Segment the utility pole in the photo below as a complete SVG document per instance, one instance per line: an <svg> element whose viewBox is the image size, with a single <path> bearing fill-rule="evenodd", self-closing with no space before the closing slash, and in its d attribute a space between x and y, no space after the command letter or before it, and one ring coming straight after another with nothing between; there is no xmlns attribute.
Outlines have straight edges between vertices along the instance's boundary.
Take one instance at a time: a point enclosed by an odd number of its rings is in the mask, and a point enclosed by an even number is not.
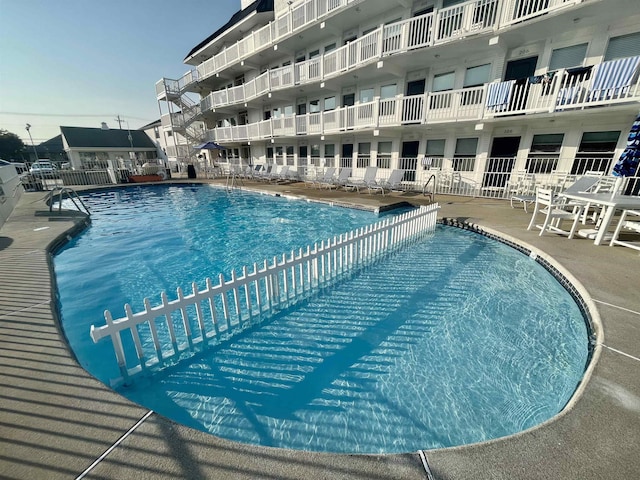
<svg viewBox="0 0 640 480"><path fill-rule="evenodd" d="M31 126L28 122L25 127L27 131L34 151L35 157L35 158L34 162L38 162L38 153L36 149L36 147L33 141L33 139L30 132Z"/></svg>
<svg viewBox="0 0 640 480"><path fill-rule="evenodd" d="M124 122L124 120L120 118L120 115L118 115L116 119L113 119L118 122L119 126L119 129L122 129L122 122Z"/></svg>

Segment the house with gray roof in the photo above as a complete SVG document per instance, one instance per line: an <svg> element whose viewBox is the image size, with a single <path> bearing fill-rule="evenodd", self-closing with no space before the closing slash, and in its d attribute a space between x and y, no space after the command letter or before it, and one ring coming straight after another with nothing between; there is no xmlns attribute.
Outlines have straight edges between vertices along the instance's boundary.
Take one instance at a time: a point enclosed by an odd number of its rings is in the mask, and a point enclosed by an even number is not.
<svg viewBox="0 0 640 480"><path fill-rule="evenodd" d="M143 130L109 129L104 122L102 128L69 127L64 125L60 127L63 145L73 169L102 169L110 167L129 169L133 166L140 166L146 163L158 163L160 156L156 145Z"/></svg>

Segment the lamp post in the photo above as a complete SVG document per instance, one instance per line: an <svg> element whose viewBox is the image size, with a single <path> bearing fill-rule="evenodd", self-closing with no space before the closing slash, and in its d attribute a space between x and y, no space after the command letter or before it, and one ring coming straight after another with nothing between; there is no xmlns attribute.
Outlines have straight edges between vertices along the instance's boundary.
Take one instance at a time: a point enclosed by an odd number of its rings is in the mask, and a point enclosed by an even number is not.
<svg viewBox="0 0 640 480"><path fill-rule="evenodd" d="M38 162L38 154L34 143L30 132L31 125L28 123L27 123L25 128L28 133L34 152L35 156L35 162Z"/></svg>

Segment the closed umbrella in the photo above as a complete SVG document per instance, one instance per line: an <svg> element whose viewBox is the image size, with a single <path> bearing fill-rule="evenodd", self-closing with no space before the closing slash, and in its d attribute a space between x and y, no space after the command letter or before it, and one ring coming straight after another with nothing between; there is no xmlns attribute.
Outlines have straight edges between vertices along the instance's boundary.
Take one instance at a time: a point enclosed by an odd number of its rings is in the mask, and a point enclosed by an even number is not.
<svg viewBox="0 0 640 480"><path fill-rule="evenodd" d="M619 178L617 185L622 182L622 177L632 177L637 175L639 162L640 162L640 114L639 114L632 125L628 135L627 144L625 149L616 163L613 168L612 174ZM635 194L638 186L634 185L632 189Z"/></svg>

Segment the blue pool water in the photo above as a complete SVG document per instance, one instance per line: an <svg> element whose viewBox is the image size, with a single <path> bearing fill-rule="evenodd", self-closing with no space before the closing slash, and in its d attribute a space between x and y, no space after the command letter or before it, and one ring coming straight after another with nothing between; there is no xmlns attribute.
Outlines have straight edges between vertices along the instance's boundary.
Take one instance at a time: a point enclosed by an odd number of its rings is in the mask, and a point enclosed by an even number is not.
<svg viewBox="0 0 640 480"><path fill-rule="evenodd" d="M543 422L560 411L572 395L584 371L588 353L586 324L574 300L542 266L511 248L474 233L440 226L435 234L308 301L205 351L119 389L123 395L179 422L233 440L262 445L320 451L376 453L413 451L475 442L511 434ZM89 337L90 324L102 325L102 310L109 309L119 316L126 301L140 307L143 296L156 297L161 290L172 291L189 283L378 220L378 216L364 212L266 196L232 193L206 187L148 187L92 194L84 199L92 206L93 225L54 257L63 327L81 364L104 382L116 374L114 354L107 340L95 345Z"/></svg>

